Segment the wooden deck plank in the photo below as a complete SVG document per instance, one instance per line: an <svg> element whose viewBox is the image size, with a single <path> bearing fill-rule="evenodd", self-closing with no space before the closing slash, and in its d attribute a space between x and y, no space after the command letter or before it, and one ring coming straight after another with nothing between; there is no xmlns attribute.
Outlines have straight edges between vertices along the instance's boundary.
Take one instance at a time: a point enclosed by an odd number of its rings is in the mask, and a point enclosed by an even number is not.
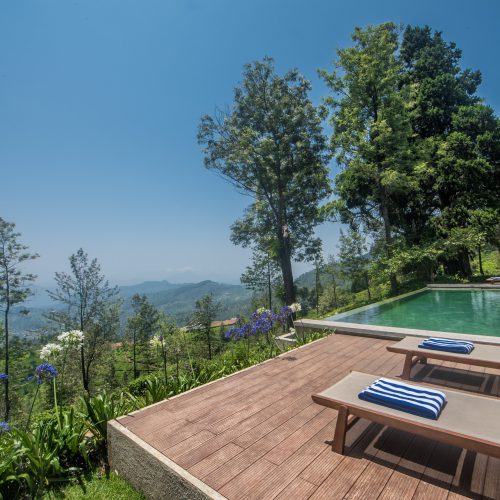
<svg viewBox="0 0 500 500"><path fill-rule="evenodd" d="M197 463L189 469L190 473L200 478L203 478L210 473L243 451L243 449L233 443L229 443Z"/></svg>
<svg viewBox="0 0 500 500"><path fill-rule="evenodd" d="M120 423L193 475L229 499L263 500L297 498L395 499L426 498L499 498L500 480L500 461L361 420L347 433L347 455L338 455L330 449L338 412L313 404L310 395L331 385L353 370L369 372L379 376L397 377L402 373L403 356L385 350L393 341L337 334L241 372L120 419ZM427 365L416 365L412 373L414 380L433 383L446 387L455 387L493 396L500 395L500 370L485 369L433 360Z"/></svg>
<svg viewBox="0 0 500 500"><path fill-rule="evenodd" d="M316 485L308 482L300 477L296 477L276 498L276 500L307 500L316 489Z"/></svg>
<svg viewBox="0 0 500 500"><path fill-rule="evenodd" d="M487 471L485 478L483 494L483 498L488 500L493 499L500 499L500 459L492 457L488 457Z"/></svg>
<svg viewBox="0 0 500 500"><path fill-rule="evenodd" d="M371 461L348 492L344 498L353 500L356 499L362 500L371 497L376 498L382 492L394 469L398 465L401 460L402 456L413 439L412 435L408 433L393 429L386 429L387 436L385 440L379 444L380 447L375 452Z"/></svg>
<svg viewBox="0 0 500 500"><path fill-rule="evenodd" d="M229 499L244 497L248 496L253 488L276 468L276 466L262 458L260 458L230 481L223 486L220 490L220 493Z"/></svg>

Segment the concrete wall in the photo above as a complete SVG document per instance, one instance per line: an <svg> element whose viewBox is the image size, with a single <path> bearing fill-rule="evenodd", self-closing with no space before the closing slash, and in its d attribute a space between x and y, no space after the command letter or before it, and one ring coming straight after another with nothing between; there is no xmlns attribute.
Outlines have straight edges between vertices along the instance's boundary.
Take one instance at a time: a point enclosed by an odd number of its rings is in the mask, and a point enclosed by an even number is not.
<svg viewBox="0 0 500 500"><path fill-rule="evenodd" d="M193 476L138 437L117 421L109 421L108 426L108 454L111 470L115 471L129 482L149 499L156 500L204 500L208 499L225 500L225 498L207 485Z"/></svg>

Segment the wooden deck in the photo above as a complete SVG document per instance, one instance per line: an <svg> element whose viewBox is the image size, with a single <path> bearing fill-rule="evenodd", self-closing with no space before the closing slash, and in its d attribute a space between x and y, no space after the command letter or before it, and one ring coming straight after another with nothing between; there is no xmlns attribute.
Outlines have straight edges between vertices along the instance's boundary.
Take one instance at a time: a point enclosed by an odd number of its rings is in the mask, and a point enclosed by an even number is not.
<svg viewBox="0 0 500 500"><path fill-rule="evenodd" d="M500 460L442 444L361 420L348 432L346 457L333 453L330 447L338 412L312 403L311 395L331 385L352 370L393 377L401 374L404 356L386 351L391 341L336 334L263 364L122 418L118 421L134 434L224 497L231 499L402 499L500 498ZM413 379L497 396L500 392L500 372L440 361L414 367Z"/></svg>

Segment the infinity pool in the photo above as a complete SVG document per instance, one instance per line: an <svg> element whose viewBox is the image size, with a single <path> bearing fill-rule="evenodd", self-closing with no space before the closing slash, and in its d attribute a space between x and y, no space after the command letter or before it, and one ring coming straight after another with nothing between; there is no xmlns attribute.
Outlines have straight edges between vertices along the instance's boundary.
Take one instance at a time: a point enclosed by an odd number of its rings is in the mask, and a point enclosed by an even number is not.
<svg viewBox="0 0 500 500"><path fill-rule="evenodd" d="M372 325L397 327L492 336L500 337L500 290L426 290L415 294L388 302L368 306L333 316L327 320Z"/></svg>

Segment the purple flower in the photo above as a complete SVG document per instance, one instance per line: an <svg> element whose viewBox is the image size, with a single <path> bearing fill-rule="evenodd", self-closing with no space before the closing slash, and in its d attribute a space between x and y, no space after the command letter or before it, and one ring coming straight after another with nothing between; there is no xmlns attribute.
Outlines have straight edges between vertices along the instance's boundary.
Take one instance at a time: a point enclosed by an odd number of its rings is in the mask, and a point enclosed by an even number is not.
<svg viewBox="0 0 500 500"><path fill-rule="evenodd" d="M9 432L11 429L8 423L6 422L0 422L0 433L3 432Z"/></svg>
<svg viewBox="0 0 500 500"><path fill-rule="evenodd" d="M239 334L239 330L237 327L233 327L231 328L225 332L225 338L229 339L232 338L236 338Z"/></svg>
<svg viewBox="0 0 500 500"><path fill-rule="evenodd" d="M35 368L35 375L34 377L38 384L42 384L45 381L51 381L57 376L58 372L56 368L52 365L48 363L43 363Z"/></svg>
<svg viewBox="0 0 500 500"><path fill-rule="evenodd" d="M8 380L9 376L8 374L4 373L0 373L0 380Z"/></svg>

